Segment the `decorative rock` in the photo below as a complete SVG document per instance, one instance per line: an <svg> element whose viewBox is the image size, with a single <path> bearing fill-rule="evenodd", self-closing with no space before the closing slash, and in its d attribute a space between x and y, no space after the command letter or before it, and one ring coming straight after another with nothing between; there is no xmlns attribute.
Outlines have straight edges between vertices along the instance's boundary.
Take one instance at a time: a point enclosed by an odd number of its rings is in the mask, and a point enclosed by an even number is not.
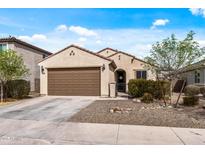
<svg viewBox="0 0 205 154"><path fill-rule="evenodd" d="M135 99L134 97L133 102L140 103L141 103L141 100L136 98Z"/></svg>
<svg viewBox="0 0 205 154"><path fill-rule="evenodd" d="M132 108L125 108L115 107L110 109L110 113L120 113L120 114L124 113L128 113L132 111Z"/></svg>
<svg viewBox="0 0 205 154"><path fill-rule="evenodd" d="M168 108L172 108L174 107L170 105L168 106L166 107Z"/></svg>
<svg viewBox="0 0 205 154"><path fill-rule="evenodd" d="M111 111L109 112L114 113L114 110L112 109L109 110Z"/></svg>
<svg viewBox="0 0 205 154"><path fill-rule="evenodd" d="M203 95L201 94L196 95L199 97L203 97Z"/></svg>
<svg viewBox="0 0 205 154"><path fill-rule="evenodd" d="M127 111L132 111L132 108L126 108Z"/></svg>
<svg viewBox="0 0 205 154"><path fill-rule="evenodd" d="M182 108L180 108L176 110L180 111L184 111L183 110Z"/></svg>
<svg viewBox="0 0 205 154"><path fill-rule="evenodd" d="M137 99L137 103L141 103L141 100L139 99Z"/></svg>

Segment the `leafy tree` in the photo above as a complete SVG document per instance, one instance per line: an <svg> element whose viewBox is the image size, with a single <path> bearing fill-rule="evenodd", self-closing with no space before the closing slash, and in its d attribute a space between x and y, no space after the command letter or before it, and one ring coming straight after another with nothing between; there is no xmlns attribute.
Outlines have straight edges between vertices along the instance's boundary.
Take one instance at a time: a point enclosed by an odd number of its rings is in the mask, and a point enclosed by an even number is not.
<svg viewBox="0 0 205 154"><path fill-rule="evenodd" d="M151 54L145 58L146 61L151 64L157 66L155 67L148 67L151 69L157 72L157 79L159 74L165 79L167 79L171 81L176 78L178 77L178 73L183 67L188 66L194 62L196 62L205 52L204 48L200 48L199 44L198 42L194 40L194 35L196 34L192 31L191 30L183 40L179 40L176 38L174 34L173 34L169 37L165 39L160 42L156 42L156 43L152 45ZM179 102L177 101L176 105Z"/></svg>
<svg viewBox="0 0 205 154"><path fill-rule="evenodd" d="M5 50L7 51L0 51L0 75L1 93L1 103L3 100L3 94L4 96L3 88L7 81L20 79L28 75L29 70L28 70L24 64L24 62L21 56L17 55L15 51L9 50Z"/></svg>

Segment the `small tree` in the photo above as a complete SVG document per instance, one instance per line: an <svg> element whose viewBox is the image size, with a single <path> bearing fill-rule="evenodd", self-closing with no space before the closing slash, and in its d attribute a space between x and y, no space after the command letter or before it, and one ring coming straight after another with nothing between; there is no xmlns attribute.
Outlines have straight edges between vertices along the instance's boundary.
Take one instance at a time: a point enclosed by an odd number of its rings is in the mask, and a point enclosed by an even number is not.
<svg viewBox="0 0 205 154"><path fill-rule="evenodd" d="M1 93L1 102L3 101L4 95L4 87L7 81L11 80L15 80L20 79L24 77L28 74L29 71L24 64L24 62L21 56L18 56L15 51L9 50L5 50L7 51L0 51L0 75Z"/></svg>
<svg viewBox="0 0 205 154"><path fill-rule="evenodd" d="M164 79L170 80L172 83L172 80L178 77L178 73L180 69L186 66L188 66L194 62L195 62L205 53L203 48L200 48L199 44L198 42L194 40L194 34L196 34L192 31L190 31L187 35L185 39L181 40L176 39L175 35L173 34L169 37L165 39L160 42L156 42L156 43L152 45L151 54L145 58L146 61L151 64L157 66L155 67L150 67L150 69L154 69L157 74L157 79L158 77L158 73L162 75ZM176 104L177 105L178 101Z"/></svg>

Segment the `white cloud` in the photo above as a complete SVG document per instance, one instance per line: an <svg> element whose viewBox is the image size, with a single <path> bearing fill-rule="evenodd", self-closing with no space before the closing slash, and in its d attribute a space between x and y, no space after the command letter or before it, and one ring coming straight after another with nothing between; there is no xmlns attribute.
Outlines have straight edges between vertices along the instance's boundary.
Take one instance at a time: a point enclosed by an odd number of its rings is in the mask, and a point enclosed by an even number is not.
<svg viewBox="0 0 205 154"><path fill-rule="evenodd" d="M41 40L39 41L43 40L46 40L47 38L45 35L41 34L34 34L32 37L33 40Z"/></svg>
<svg viewBox="0 0 205 154"><path fill-rule="evenodd" d="M36 41L44 41L48 38L44 35L42 34L35 34L31 36L25 36L27 35L21 36L19 36L18 39L25 41L33 42Z"/></svg>
<svg viewBox="0 0 205 154"><path fill-rule="evenodd" d="M97 44L101 44L103 42L101 40L97 40L96 42Z"/></svg>
<svg viewBox="0 0 205 154"><path fill-rule="evenodd" d="M70 31L82 36L97 36L97 33L92 30L90 30L86 28L79 26L70 26L69 29Z"/></svg>
<svg viewBox="0 0 205 154"><path fill-rule="evenodd" d="M19 36L18 39L25 41L32 41L32 38L28 36Z"/></svg>
<svg viewBox="0 0 205 154"><path fill-rule="evenodd" d="M198 42L200 46L205 47L205 40L199 40L196 42Z"/></svg>
<svg viewBox="0 0 205 154"><path fill-rule="evenodd" d="M68 30L67 26L63 24L61 25L60 25L56 27L56 31L60 31L63 32Z"/></svg>
<svg viewBox="0 0 205 154"><path fill-rule="evenodd" d="M200 15L204 17L205 19L205 8L193 8L189 9L192 14L197 16Z"/></svg>
<svg viewBox="0 0 205 154"><path fill-rule="evenodd" d="M99 35L95 37L80 36L68 30L62 33L54 30L50 32L45 34L40 34L46 36L39 40L35 35L27 36L19 36L19 38L32 43L33 44L52 52L56 52L62 49L71 44L76 44L80 46L84 47L92 51L98 51L106 47L110 47L116 49L121 50L134 55L139 58L142 58L148 55L152 46L151 45L157 41L161 41L163 39L169 37L173 33L175 33L177 38L182 39L186 36L187 32L191 29L171 29L167 30L159 29L104 29L94 29L93 31ZM201 47L205 46L205 37L203 34L205 33L205 29L193 29L196 33L196 39L200 44Z"/></svg>
<svg viewBox="0 0 205 154"><path fill-rule="evenodd" d="M84 42L88 39L84 37L80 37L78 40L78 41L83 42Z"/></svg>
<svg viewBox="0 0 205 154"><path fill-rule="evenodd" d="M155 20L152 24L151 29L154 29L158 26L165 26L168 22L169 24L169 20L167 19L159 19Z"/></svg>
<svg viewBox="0 0 205 154"><path fill-rule="evenodd" d="M76 42L72 43L72 44L82 47L84 47L84 43L82 42Z"/></svg>

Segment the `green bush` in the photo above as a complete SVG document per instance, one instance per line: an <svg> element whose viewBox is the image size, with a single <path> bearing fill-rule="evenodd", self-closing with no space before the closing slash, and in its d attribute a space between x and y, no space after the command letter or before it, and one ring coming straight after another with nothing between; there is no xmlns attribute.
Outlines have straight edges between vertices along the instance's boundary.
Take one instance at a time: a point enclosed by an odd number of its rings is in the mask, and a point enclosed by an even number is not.
<svg viewBox="0 0 205 154"><path fill-rule="evenodd" d="M128 84L128 88L129 94L133 96L134 97L141 97L146 93L150 93L156 99L161 99L162 97L162 93L166 94L164 95L169 95L170 91L170 82L166 81L155 81L151 80L137 79L131 79Z"/></svg>
<svg viewBox="0 0 205 154"><path fill-rule="evenodd" d="M7 97L15 98L20 99L18 98L23 98L29 95L30 89L30 82L25 80L12 80L7 82L5 88L6 86L6 93Z"/></svg>
<svg viewBox="0 0 205 154"><path fill-rule="evenodd" d="M130 80L128 84L128 88L129 94L135 97L142 97L145 92L149 92L151 90L147 90L149 89L148 87L148 83L147 81L142 79L138 79L138 80L137 80L134 79Z"/></svg>
<svg viewBox="0 0 205 154"><path fill-rule="evenodd" d="M183 98L183 104L186 106L193 106L198 104L199 102L199 97L197 96L186 96L184 97Z"/></svg>
<svg viewBox="0 0 205 154"><path fill-rule="evenodd" d="M143 97L142 98L142 102L147 103L152 103L153 102L153 98L152 94L148 93L144 93Z"/></svg>
<svg viewBox="0 0 205 154"><path fill-rule="evenodd" d="M189 85L185 87L185 96L194 96L200 94L200 87L193 85Z"/></svg>

